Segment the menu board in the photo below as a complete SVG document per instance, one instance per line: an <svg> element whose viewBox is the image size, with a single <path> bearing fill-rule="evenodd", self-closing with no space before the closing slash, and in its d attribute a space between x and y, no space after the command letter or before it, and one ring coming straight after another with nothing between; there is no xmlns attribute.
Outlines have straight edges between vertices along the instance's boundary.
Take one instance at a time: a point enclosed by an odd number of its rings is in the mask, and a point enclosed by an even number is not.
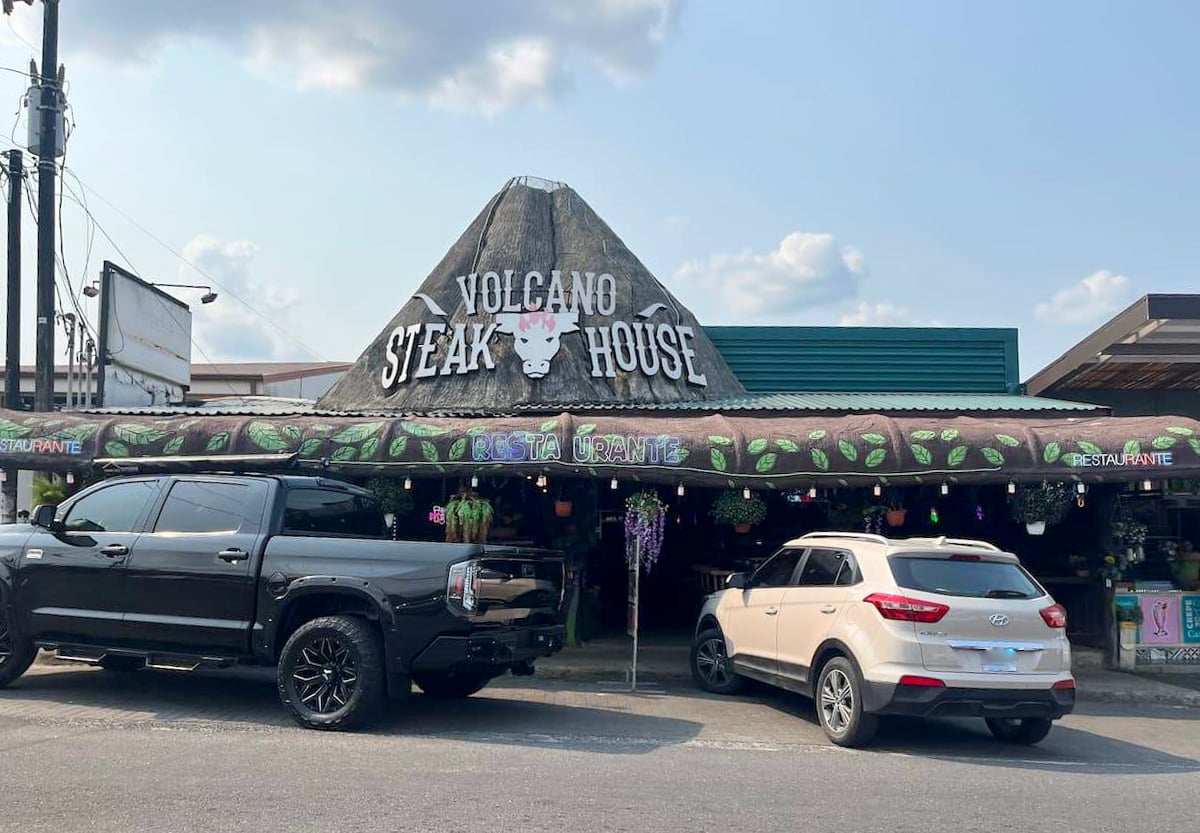
<svg viewBox="0 0 1200 833"><path fill-rule="evenodd" d="M1183 642L1188 643L1200 643L1200 594L1182 595L1182 602Z"/></svg>
<svg viewBox="0 0 1200 833"><path fill-rule="evenodd" d="M1150 645L1178 645L1181 641L1181 594L1139 594L1139 601L1142 609L1143 619L1140 630L1140 643Z"/></svg>

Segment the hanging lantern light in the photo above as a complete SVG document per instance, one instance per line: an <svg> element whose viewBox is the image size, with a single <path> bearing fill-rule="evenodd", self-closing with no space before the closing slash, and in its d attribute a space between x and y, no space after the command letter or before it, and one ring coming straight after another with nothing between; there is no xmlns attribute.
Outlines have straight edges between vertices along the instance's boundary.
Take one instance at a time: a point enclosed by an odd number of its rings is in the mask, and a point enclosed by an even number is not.
<svg viewBox="0 0 1200 833"><path fill-rule="evenodd" d="M930 523L934 525L939 524L940 518L937 507L933 506L930 510L929 517Z"/></svg>
<svg viewBox="0 0 1200 833"><path fill-rule="evenodd" d="M472 475L470 482L471 488L477 488L479 484L479 480L477 475Z"/></svg>
<svg viewBox="0 0 1200 833"><path fill-rule="evenodd" d="M943 482L940 487L940 493L944 496L948 495L950 491L950 487L948 483Z"/></svg>
<svg viewBox="0 0 1200 833"><path fill-rule="evenodd" d="M1153 490L1153 484L1151 480L1147 479L1143 481L1142 486L1143 491L1149 492Z"/></svg>
<svg viewBox="0 0 1200 833"><path fill-rule="evenodd" d="M678 484L676 492L678 497L683 497L686 493L686 489L683 483Z"/></svg>
<svg viewBox="0 0 1200 833"><path fill-rule="evenodd" d="M613 477L610 482L610 490L618 490L618 482L617 478Z"/></svg>
<svg viewBox="0 0 1200 833"><path fill-rule="evenodd" d="M536 487L544 489L547 485L548 481L546 475L543 473L538 475L536 482Z"/></svg>
<svg viewBox="0 0 1200 833"><path fill-rule="evenodd" d="M817 499L818 495L817 487L813 486L808 490L808 497L811 499Z"/></svg>
<svg viewBox="0 0 1200 833"><path fill-rule="evenodd" d="M1010 481L1007 486L1007 491L1009 495L1015 495L1017 492L1017 487L1016 482Z"/></svg>
<svg viewBox="0 0 1200 833"><path fill-rule="evenodd" d="M876 497L882 497L882 487L880 484L876 484L873 489L873 495Z"/></svg>
<svg viewBox="0 0 1200 833"><path fill-rule="evenodd" d="M751 496L751 489L746 485L743 489L742 495L745 500L750 500Z"/></svg>
<svg viewBox="0 0 1200 833"><path fill-rule="evenodd" d="M73 485L75 482L75 476L74 472L67 472L66 477L66 483L69 485Z"/></svg>
<svg viewBox="0 0 1200 833"><path fill-rule="evenodd" d="M413 485L411 477L406 477L403 486L404 490L409 491L411 490Z"/></svg>

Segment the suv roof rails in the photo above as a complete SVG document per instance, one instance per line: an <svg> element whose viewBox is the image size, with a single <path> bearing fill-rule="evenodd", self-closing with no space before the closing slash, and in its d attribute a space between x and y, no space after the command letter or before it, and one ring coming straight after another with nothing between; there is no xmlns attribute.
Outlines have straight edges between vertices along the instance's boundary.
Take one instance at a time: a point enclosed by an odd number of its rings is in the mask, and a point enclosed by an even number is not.
<svg viewBox="0 0 1200 833"><path fill-rule="evenodd" d="M878 534L854 532L821 532L810 532L800 536L800 540L807 539L844 539L869 541L886 545L891 543L890 539Z"/></svg>
<svg viewBox="0 0 1200 833"><path fill-rule="evenodd" d="M1000 548L988 542L981 540L940 536L938 537L916 537L905 539L896 543L914 542L919 543L930 543L939 546L947 545L981 549L996 552L1001 552Z"/></svg>

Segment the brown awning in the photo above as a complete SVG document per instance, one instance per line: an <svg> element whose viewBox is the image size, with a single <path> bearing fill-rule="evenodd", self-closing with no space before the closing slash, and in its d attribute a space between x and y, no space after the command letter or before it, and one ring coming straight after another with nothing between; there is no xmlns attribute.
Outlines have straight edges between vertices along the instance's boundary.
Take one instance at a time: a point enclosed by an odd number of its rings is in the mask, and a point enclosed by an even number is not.
<svg viewBox="0 0 1200 833"><path fill-rule="evenodd" d="M274 460L350 474L392 473L415 476L462 476L477 472L632 478L650 482L767 488L895 482L997 482L1043 478L1109 480L1200 476L1200 421L1174 417L1005 419L970 417L856 415L838 416L636 414L445 418L306 416L39 415L0 410L0 464L35 470L81 470L94 465L147 464L186 470L253 462L258 469Z"/></svg>

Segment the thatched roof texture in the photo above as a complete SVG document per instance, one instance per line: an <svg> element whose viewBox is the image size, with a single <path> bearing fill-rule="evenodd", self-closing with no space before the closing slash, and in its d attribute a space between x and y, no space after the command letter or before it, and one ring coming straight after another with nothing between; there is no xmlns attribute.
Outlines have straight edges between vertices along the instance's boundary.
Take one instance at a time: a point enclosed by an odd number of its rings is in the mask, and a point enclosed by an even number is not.
<svg viewBox="0 0 1200 833"><path fill-rule="evenodd" d="M511 181L489 202L414 294L368 347L351 370L318 402L321 408L341 410L392 410L415 413L461 410L502 411L513 404L540 403L568 405L619 402L670 402L725 399L745 392L694 317L648 270L576 192L564 185L522 178Z"/></svg>

